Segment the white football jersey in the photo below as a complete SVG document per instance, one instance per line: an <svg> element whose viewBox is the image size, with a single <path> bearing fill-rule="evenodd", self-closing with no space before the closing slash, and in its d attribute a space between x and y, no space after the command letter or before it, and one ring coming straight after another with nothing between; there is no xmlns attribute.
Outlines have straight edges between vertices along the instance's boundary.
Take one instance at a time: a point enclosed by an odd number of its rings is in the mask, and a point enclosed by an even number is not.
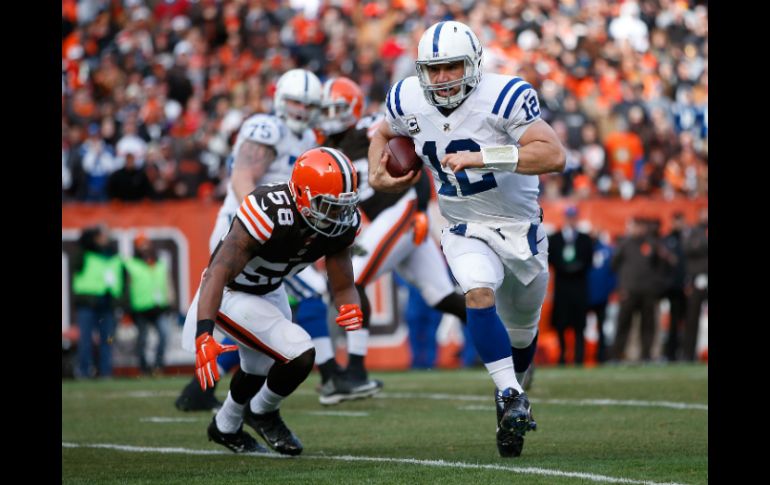
<svg viewBox="0 0 770 485"><path fill-rule="evenodd" d="M465 151L478 152L482 147L518 144L520 138L531 124L541 117L537 94L530 84L518 77L485 73L478 85L463 103L448 116L444 116L438 109L427 102L416 76L409 77L393 85L386 96L386 116L394 134L413 137L416 151L432 173L441 211L450 223L506 221L514 219L539 223L540 208L538 203L539 179L537 175L526 175L494 169L466 169L455 174L448 168L441 167L440 162L445 154Z"/></svg>
<svg viewBox="0 0 770 485"><path fill-rule="evenodd" d="M300 138L286 126L282 119L274 115L262 114L255 114L246 119L240 129L231 156L227 162L232 163L245 140L273 146L277 152L275 160L271 163L264 175L256 184L260 185L287 182L291 175L295 160L304 152L317 146L315 133L308 127ZM221 212L225 212L231 215L235 214L242 201L236 199L231 182L229 182L227 193Z"/></svg>

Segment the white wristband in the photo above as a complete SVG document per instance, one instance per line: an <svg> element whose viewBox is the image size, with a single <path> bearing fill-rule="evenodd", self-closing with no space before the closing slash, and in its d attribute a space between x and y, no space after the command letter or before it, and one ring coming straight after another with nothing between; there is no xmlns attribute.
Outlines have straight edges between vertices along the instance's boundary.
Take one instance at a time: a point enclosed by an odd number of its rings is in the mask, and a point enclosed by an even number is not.
<svg viewBox="0 0 770 485"><path fill-rule="evenodd" d="M484 166L493 169L515 172L518 162L518 148L514 145L507 145L503 146L494 146L481 148L482 157Z"/></svg>

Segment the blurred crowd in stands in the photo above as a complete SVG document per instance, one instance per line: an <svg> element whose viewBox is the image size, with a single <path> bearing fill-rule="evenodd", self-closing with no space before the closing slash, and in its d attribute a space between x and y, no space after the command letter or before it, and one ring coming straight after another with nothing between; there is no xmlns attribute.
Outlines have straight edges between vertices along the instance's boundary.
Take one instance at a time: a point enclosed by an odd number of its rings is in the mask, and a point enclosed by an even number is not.
<svg viewBox="0 0 770 485"><path fill-rule="evenodd" d="M455 19L469 24L485 44L483 70L522 76L539 91L543 117L557 130L569 152L565 173L542 176L541 195L544 199L602 197L700 197L708 193L708 12L706 2L662 0L450 0L436 1L414 0L62 0L62 201L151 200L224 197L227 158L232 138L243 118L255 112L270 112L276 79L289 68L306 67L323 79L343 74L360 83L368 99L367 113L378 112L391 83L414 73L417 40L427 26L442 19Z"/></svg>

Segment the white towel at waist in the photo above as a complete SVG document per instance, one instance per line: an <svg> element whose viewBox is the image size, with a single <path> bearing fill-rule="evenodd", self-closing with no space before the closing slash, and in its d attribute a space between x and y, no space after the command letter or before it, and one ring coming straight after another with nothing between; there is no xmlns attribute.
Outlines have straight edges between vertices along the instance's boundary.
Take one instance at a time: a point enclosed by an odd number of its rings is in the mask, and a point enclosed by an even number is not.
<svg viewBox="0 0 770 485"><path fill-rule="evenodd" d="M463 235L461 230L456 229L463 224L454 225L449 229L453 234L480 239L488 244L493 251L497 253L504 265L513 272L523 285L527 285L548 266L542 259L535 256L531 248L537 246L536 241L529 241L527 237L533 238L536 232L537 227L527 221L515 221L507 223L495 223L489 226L471 222L465 224L465 230ZM531 229L533 234L529 235Z"/></svg>

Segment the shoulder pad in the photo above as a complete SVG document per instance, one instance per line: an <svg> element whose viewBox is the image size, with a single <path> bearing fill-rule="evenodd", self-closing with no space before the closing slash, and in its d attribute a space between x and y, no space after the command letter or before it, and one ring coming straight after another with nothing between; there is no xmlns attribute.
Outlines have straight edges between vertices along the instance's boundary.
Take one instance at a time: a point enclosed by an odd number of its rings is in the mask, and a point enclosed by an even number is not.
<svg viewBox="0 0 770 485"><path fill-rule="evenodd" d="M246 140L272 146L276 145L282 138L281 128L280 124L276 118L272 116L261 114L257 114L247 119L243 124L240 130L240 134Z"/></svg>

